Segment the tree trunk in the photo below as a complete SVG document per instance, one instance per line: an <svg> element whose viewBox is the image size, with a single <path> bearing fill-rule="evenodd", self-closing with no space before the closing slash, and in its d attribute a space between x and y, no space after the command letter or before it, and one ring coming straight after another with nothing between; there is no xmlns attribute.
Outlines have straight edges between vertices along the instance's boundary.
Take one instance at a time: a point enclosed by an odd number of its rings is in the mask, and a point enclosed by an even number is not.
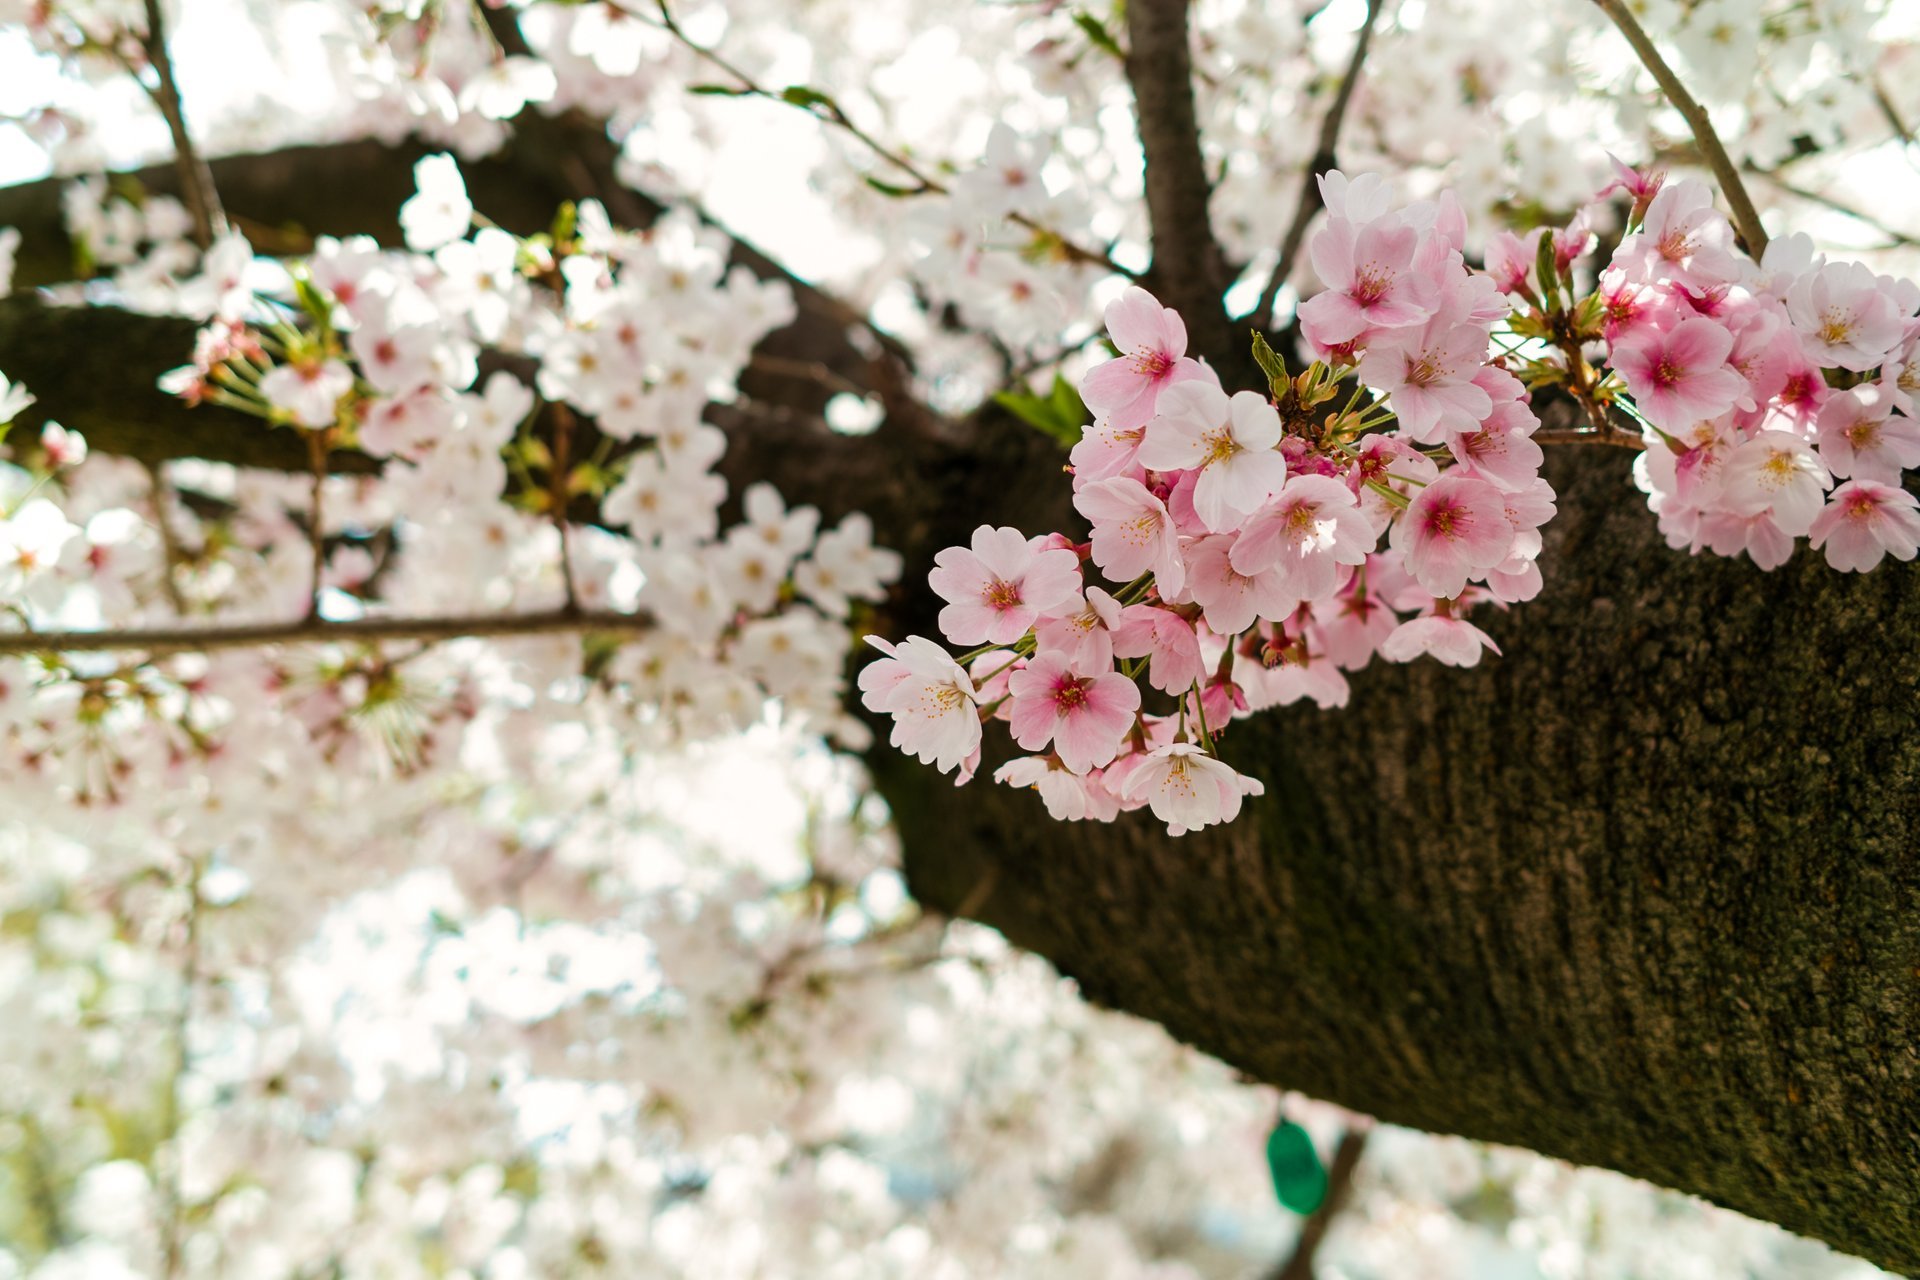
<svg viewBox="0 0 1920 1280"><path fill-rule="evenodd" d="M958 791L931 771L876 751L875 770L902 832L912 891L937 908L977 902L972 914L1054 961L1093 1000L1149 1018L1254 1076L1402 1124L1516 1145L1684 1189L1903 1271L1920 1267L1920 739L1914 732L1920 605L1914 568L1890 563L1867 575L1839 575L1804 548L1780 571L1667 549L1630 478L1628 455L1583 449L1550 460L1562 512L1548 527L1543 597L1482 621L1506 653L1473 669L1377 665L1354 676L1352 706L1332 713L1299 706L1234 724L1223 753L1268 786L1234 825L1172 839L1145 813L1109 825L1052 823L1035 795L978 783Z"/></svg>
<svg viewBox="0 0 1920 1280"><path fill-rule="evenodd" d="M972 914L1056 962L1094 1000L1147 1017L1254 1076L1411 1126L1524 1146L1694 1192L1901 1270L1920 1268L1920 858L1920 744L1913 733L1920 598L1912 565L1841 576L1804 549L1777 572L1665 548L1620 452L1582 448L1549 459L1562 513L1548 526L1543 597L1481 621L1506 652L1473 670L1380 665L1353 676L1353 706L1335 713L1297 707L1233 725L1224 752L1269 788L1232 827L1171 839L1145 814L1109 825L1053 823L1035 796L979 780L965 789L879 744L868 758L900 825L913 892L930 906ZM801 316L761 352L875 380L889 419L872 437L833 436L815 416L826 388L786 375L752 374L748 402L714 411L733 437L724 469L735 493L759 477L834 517L861 508L909 566L883 623L891 634L937 634L924 575L933 553L983 523L1078 529L1056 446L1000 414L944 422L907 402L892 361L860 353L842 307L801 284ZM95 449L151 459L189 455L297 469L305 462L286 434L213 407L187 411L154 390L155 374L188 358L192 325L103 309L61 314L21 298L0 305L0 367L42 397L20 430L47 414L84 429ZM233 212L269 220L273 192L356 156L318 151L215 163ZM316 222L344 231L398 200L411 152L376 155L390 190ZM525 221L570 191L565 151L535 157L566 172L526 180ZM29 212L51 187L9 192L0 207ZM33 272L52 279L65 257L40 247ZM519 153L486 174L506 193ZM766 275L779 269L744 248L738 259Z"/></svg>

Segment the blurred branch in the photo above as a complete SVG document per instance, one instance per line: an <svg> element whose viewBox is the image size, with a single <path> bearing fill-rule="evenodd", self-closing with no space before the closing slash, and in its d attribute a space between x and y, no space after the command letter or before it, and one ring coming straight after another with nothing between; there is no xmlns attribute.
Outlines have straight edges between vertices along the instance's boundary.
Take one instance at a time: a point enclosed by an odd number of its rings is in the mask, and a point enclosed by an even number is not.
<svg viewBox="0 0 1920 1280"><path fill-rule="evenodd" d="M1328 1170L1328 1186L1324 1200L1303 1224L1292 1254L1271 1276L1269 1280L1314 1280L1314 1258L1332 1223L1345 1206L1355 1171L1364 1152L1371 1126L1362 1122L1347 1129L1342 1135Z"/></svg>
<svg viewBox="0 0 1920 1280"><path fill-rule="evenodd" d="M204 252L225 229L225 218L210 168L198 152L189 133L166 42L166 33L160 0L145 0L147 31L144 41L145 53L158 81L155 87L145 89L166 120L172 139L183 198L192 219L194 240Z"/></svg>
<svg viewBox="0 0 1920 1280"><path fill-rule="evenodd" d="M1283 237L1276 266L1250 316L1263 318L1257 322L1264 328L1273 328L1278 295L1291 273L1308 225L1324 204L1318 181L1319 176L1336 165L1338 135L1369 50L1371 36L1385 0L1367 0L1366 14L1357 36L1351 57L1333 101L1323 119L1314 152L1305 169L1295 214Z"/></svg>
<svg viewBox="0 0 1920 1280"><path fill-rule="evenodd" d="M1668 99L1686 121L1731 207L1732 219L1749 255L1757 261L1764 253L1768 240L1760 218L1735 166L1714 129L1708 113L1687 90L1628 7L1626 0L1591 0L1615 24Z"/></svg>
<svg viewBox="0 0 1920 1280"><path fill-rule="evenodd" d="M519 636L579 633L636 634L652 630L655 620L647 613L592 612L563 609L557 611L438 617L382 617L343 621L305 618L289 622L219 626L141 628L118 630L0 633L0 656L84 652L198 652L307 643L362 643L407 639L433 641L470 637Z"/></svg>
<svg viewBox="0 0 1920 1280"><path fill-rule="evenodd" d="M1832 196L1824 194L1783 178L1776 172L1749 164L1742 167L1744 171L1762 179L1783 193L1819 206L1855 220L1887 237L1894 247L1920 245L1920 237L1890 226L1883 221Z"/></svg>
<svg viewBox="0 0 1920 1280"><path fill-rule="evenodd" d="M1192 339L1192 350L1227 371L1250 363L1232 329L1223 301L1228 275L1224 256L1208 213L1211 188L1204 159L1194 97L1187 0L1130 0L1126 7L1129 38L1124 68L1135 99L1135 121L1145 160L1145 191L1151 228L1152 256L1149 285L1161 302L1180 312Z"/></svg>
<svg viewBox="0 0 1920 1280"><path fill-rule="evenodd" d="M660 26L685 48L738 82L737 96L753 97L794 107L855 139L881 160L913 180L916 185L901 194L950 194L950 189L901 151L887 146L851 119L831 95L795 87L780 92L768 88L713 47L696 42L680 27L667 0L656 0ZM1035 234L1067 260L1103 269L1132 279L1137 274L1117 262L1106 252L1082 246L1057 229L1042 224L1024 213L1008 213L1008 219ZM622 4L620 10L636 20L651 21Z"/></svg>

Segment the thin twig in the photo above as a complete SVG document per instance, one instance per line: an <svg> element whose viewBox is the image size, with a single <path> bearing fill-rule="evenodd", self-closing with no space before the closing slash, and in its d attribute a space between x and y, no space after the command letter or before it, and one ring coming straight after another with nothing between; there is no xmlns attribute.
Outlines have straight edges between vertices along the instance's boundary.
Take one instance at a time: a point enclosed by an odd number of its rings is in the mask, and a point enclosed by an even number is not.
<svg viewBox="0 0 1920 1280"><path fill-rule="evenodd" d="M1894 228L1875 217L1840 200L1782 178L1776 173L1749 164L1744 166L1745 171L1766 181L1785 194L1804 200L1855 220L1885 236L1897 246L1920 245L1920 237Z"/></svg>
<svg viewBox="0 0 1920 1280"><path fill-rule="evenodd" d="M1369 1122L1361 1121L1343 1132L1328 1170L1328 1186L1322 1203L1306 1220L1290 1256L1272 1275L1271 1280L1314 1280L1314 1256L1323 1242L1334 1219L1343 1209L1350 1192L1354 1173L1363 1154L1371 1127Z"/></svg>
<svg viewBox="0 0 1920 1280"><path fill-rule="evenodd" d="M154 510L154 520L161 539L164 562L161 585L175 613L185 617L187 611L185 599L175 575L177 569L186 562L185 552L178 539L167 511L168 499L172 491L158 464L149 461L142 464L150 480L150 497Z"/></svg>
<svg viewBox="0 0 1920 1280"><path fill-rule="evenodd" d="M552 519L557 533L565 597L565 611L571 615L580 611L574 568L572 563L567 508L570 494L571 446L576 420L571 408L564 403L554 401L554 444L552 465L550 470L548 496Z"/></svg>
<svg viewBox="0 0 1920 1280"><path fill-rule="evenodd" d="M1324 203L1319 184L1319 176L1335 166L1338 137L1348 107L1368 53L1372 33L1384 4L1382 0L1370 0L1345 73L1334 98L1322 122L1314 153L1304 171L1295 213L1282 239L1277 263L1250 316L1262 317L1261 326L1270 329L1274 326L1278 295L1290 276L1308 225Z"/></svg>
<svg viewBox="0 0 1920 1280"><path fill-rule="evenodd" d="M323 586L326 557L323 497L327 473L328 429L303 431L308 450L311 474L310 503L308 533L312 551L308 605L310 619L318 617Z"/></svg>
<svg viewBox="0 0 1920 1280"><path fill-rule="evenodd" d="M757 353L750 355L747 369L775 376L813 382L833 392L850 394L863 398L871 394L871 389L835 371L823 362L803 360Z"/></svg>
<svg viewBox="0 0 1920 1280"><path fill-rule="evenodd" d="M172 139L183 198L192 219L194 239L203 251L212 245L214 238L226 230L226 221L209 167L197 151L189 133L166 42L166 36L160 0L146 0L147 33L144 42L145 54L157 77L157 86L146 91L167 121Z"/></svg>
<svg viewBox="0 0 1920 1280"><path fill-rule="evenodd" d="M121 630L16 632L0 634L0 656L84 652L205 652L288 644L365 643L392 640L446 640L470 637L505 637L571 633L638 634L652 630L656 622L649 612L554 611L437 617L381 617L342 621L308 618L295 621L226 626L141 628Z"/></svg>
<svg viewBox="0 0 1920 1280"><path fill-rule="evenodd" d="M1910 147L1916 141L1914 133L1904 120L1895 104L1877 77L1871 77L1872 92L1879 110L1900 139Z"/></svg>
<svg viewBox="0 0 1920 1280"><path fill-rule="evenodd" d="M712 47L695 42L677 23L667 0L656 0L660 17L657 24L691 52L739 82L740 94L797 107L853 137L874 154L913 180L915 186L905 194L950 194L949 188L908 157L888 147L852 120L832 97L813 94L799 100L767 88ZM1057 254L1073 262L1097 267L1136 280L1139 274L1120 264L1109 253L1080 245L1061 232L1017 211L1007 215L1009 220L1041 237ZM638 21L651 20L621 5L620 10Z"/></svg>
<svg viewBox="0 0 1920 1280"><path fill-rule="evenodd" d="M1731 208L1732 219L1749 255L1757 261L1763 254L1769 241L1756 209L1740 177L1739 171L1721 142L1705 109L1695 100L1664 59L1623 0L1591 0L1615 24L1671 103L1686 121Z"/></svg>
<svg viewBox="0 0 1920 1280"><path fill-rule="evenodd" d="M191 1065L190 1037L195 993L200 979L200 886L203 864L196 858L189 861L186 885L188 900L185 916L179 1002L175 1008L172 1030L174 1057L172 1080L163 1101L162 1129L166 1151L161 1187L166 1219L163 1275L171 1280L181 1275L184 1261L186 1199L183 1188L182 1161L179 1140L181 1125L181 1089Z"/></svg>

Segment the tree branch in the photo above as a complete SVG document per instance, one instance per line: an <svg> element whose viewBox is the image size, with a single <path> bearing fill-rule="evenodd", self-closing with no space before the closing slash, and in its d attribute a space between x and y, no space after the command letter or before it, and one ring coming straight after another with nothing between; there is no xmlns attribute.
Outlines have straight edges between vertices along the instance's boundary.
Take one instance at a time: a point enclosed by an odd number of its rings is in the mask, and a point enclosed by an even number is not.
<svg viewBox="0 0 1920 1280"><path fill-rule="evenodd" d="M1353 1176L1363 1155L1370 1131L1370 1125L1363 1123L1346 1129L1342 1134L1328 1169L1328 1184L1324 1200L1303 1224L1291 1255L1272 1275L1271 1280L1315 1280L1314 1259L1334 1220L1344 1208L1352 1187Z"/></svg>
<svg viewBox="0 0 1920 1280"><path fill-rule="evenodd" d="M1258 323L1269 330L1275 325L1278 296L1291 273L1308 225L1324 204L1317 178L1337 165L1337 143L1342 123L1365 61L1376 22L1385 0L1367 0L1366 12L1345 73L1321 125L1314 153L1305 169L1295 214L1283 237L1276 266L1249 317L1259 317Z"/></svg>
<svg viewBox="0 0 1920 1280"><path fill-rule="evenodd" d="M146 56L155 73L158 85L148 92L167 123L175 151L175 162L185 203L192 219L194 240L204 252L225 229L225 218L212 174L194 144L186 124L183 105L172 68L160 0L145 0L147 31L144 41Z"/></svg>
<svg viewBox="0 0 1920 1280"><path fill-rule="evenodd" d="M1188 0L1130 0L1126 7L1129 38L1124 67L1135 98L1136 123L1145 161L1145 191L1151 228L1152 262L1147 284L1162 302L1178 311L1187 325L1193 352L1206 356L1230 382L1253 363L1246 343L1236 340L1223 301L1229 273L1209 215L1210 184L1203 155L1196 112L1188 24Z"/></svg>
<svg viewBox="0 0 1920 1280"><path fill-rule="evenodd" d="M0 633L0 656L54 653L133 651L148 652L206 652L287 644L366 643L390 640L438 641L470 637L508 637L556 634L636 634L651 630L656 624L649 613L586 612L566 609L548 612L438 617L380 617L336 622L310 617L288 622L207 626L139 628L121 630Z"/></svg>
<svg viewBox="0 0 1920 1280"><path fill-rule="evenodd" d="M1714 130L1709 114L1687 90L1627 6L1626 0L1592 0L1615 24L1668 99L1685 120L1729 204L1734 224L1749 255L1757 261L1764 253L1769 239L1737 169Z"/></svg>

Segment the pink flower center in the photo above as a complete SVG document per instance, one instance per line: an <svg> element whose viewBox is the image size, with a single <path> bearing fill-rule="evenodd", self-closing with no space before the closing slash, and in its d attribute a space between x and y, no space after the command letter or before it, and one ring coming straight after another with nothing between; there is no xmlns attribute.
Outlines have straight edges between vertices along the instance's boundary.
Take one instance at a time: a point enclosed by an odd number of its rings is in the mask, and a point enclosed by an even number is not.
<svg viewBox="0 0 1920 1280"><path fill-rule="evenodd" d="M1427 512L1424 523L1425 531L1433 537L1449 540L1459 538L1470 524L1470 516L1463 508L1454 505L1442 506L1436 505Z"/></svg>
<svg viewBox="0 0 1920 1280"><path fill-rule="evenodd" d="M1349 296L1362 307L1373 307L1386 297L1395 277L1395 272L1370 263L1358 272Z"/></svg>
<svg viewBox="0 0 1920 1280"><path fill-rule="evenodd" d="M1136 373L1151 378L1158 379L1167 375L1173 366L1173 358L1169 353L1159 350L1137 351L1134 355L1133 368Z"/></svg>
<svg viewBox="0 0 1920 1280"><path fill-rule="evenodd" d="M1806 406L1811 404L1815 383L1815 376L1804 371L1791 375L1780 393L1781 401L1786 405Z"/></svg>
<svg viewBox="0 0 1920 1280"><path fill-rule="evenodd" d="M1849 444L1856 451L1872 448L1878 439L1880 422L1869 420L1859 422L1847 428L1844 433Z"/></svg>
<svg viewBox="0 0 1920 1280"><path fill-rule="evenodd" d="M982 592L983 599L986 604L997 611L1003 612L1019 606L1022 601L1021 591L1019 582L1010 583L996 577Z"/></svg>
<svg viewBox="0 0 1920 1280"><path fill-rule="evenodd" d="M1675 229L1667 232L1658 243L1659 252L1668 261L1678 263L1693 252L1693 239L1691 234Z"/></svg>
<svg viewBox="0 0 1920 1280"><path fill-rule="evenodd" d="M1846 516L1854 520L1864 520L1871 519L1877 509L1878 504L1872 496L1864 492L1857 492L1848 499L1845 509Z"/></svg>
<svg viewBox="0 0 1920 1280"><path fill-rule="evenodd" d="M1071 714L1086 704L1088 697L1086 686L1090 682L1082 678L1068 676L1062 678L1055 686L1052 696L1057 712L1063 715Z"/></svg>
<svg viewBox="0 0 1920 1280"><path fill-rule="evenodd" d="M1651 379L1655 386L1664 390L1672 387L1687 376L1687 370L1670 356L1663 356L1651 373Z"/></svg>

